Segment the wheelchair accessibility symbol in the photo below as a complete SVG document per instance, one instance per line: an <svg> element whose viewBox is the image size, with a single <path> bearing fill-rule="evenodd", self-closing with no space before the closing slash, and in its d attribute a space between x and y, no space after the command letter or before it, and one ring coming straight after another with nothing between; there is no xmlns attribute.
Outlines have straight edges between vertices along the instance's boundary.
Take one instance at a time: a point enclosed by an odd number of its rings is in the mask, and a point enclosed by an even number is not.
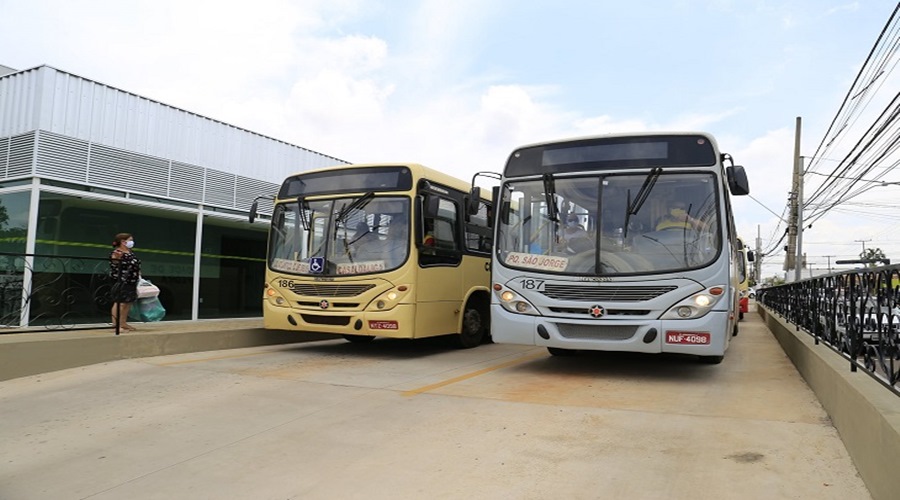
<svg viewBox="0 0 900 500"><path fill-rule="evenodd" d="M315 274L321 274L324 270L324 257L314 257L309 260L309 267L310 273Z"/></svg>

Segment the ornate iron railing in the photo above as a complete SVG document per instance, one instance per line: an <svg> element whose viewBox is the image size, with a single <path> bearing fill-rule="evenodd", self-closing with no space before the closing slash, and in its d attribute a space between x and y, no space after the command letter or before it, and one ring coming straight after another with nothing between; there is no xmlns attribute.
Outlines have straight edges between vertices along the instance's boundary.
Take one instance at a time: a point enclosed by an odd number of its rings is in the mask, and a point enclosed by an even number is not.
<svg viewBox="0 0 900 500"><path fill-rule="evenodd" d="M16 333L37 328L52 330L87 328L101 324L110 324L111 292L116 285L109 275L109 259L103 258L32 254L17 254L0 252L0 329L0 333Z"/></svg>
<svg viewBox="0 0 900 500"><path fill-rule="evenodd" d="M816 344L822 343L834 350L849 361L851 371L863 370L899 396L898 381L900 377L900 287L900 266L894 265L832 274L759 290L756 299L770 310L814 337Z"/></svg>

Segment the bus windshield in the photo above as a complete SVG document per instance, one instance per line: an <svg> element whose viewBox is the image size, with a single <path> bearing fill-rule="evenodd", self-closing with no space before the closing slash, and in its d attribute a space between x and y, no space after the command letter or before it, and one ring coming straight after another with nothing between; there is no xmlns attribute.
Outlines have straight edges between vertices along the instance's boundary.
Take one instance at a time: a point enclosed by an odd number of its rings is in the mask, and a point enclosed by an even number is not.
<svg viewBox="0 0 900 500"><path fill-rule="evenodd" d="M716 177L711 173L688 172L674 169L655 169L650 172L583 176L555 176L550 183L546 177L509 181L503 187L496 249L498 261L509 267L553 273L602 276L672 272L703 267L713 263L721 250L722 240Z"/></svg>
<svg viewBox="0 0 900 500"><path fill-rule="evenodd" d="M374 273L398 268L407 260L409 253L410 201L408 197L392 196L374 196L370 194L359 197L344 197L333 199L309 201L300 200L278 204L273 212L269 255L269 265L273 270L297 274L325 276L342 276Z"/></svg>

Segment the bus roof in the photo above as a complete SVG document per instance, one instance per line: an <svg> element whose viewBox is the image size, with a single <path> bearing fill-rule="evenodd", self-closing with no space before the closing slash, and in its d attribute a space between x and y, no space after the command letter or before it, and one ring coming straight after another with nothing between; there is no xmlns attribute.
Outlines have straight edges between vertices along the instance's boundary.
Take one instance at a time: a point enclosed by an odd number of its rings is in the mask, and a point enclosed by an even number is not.
<svg viewBox="0 0 900 500"><path fill-rule="evenodd" d="M699 131L644 131L646 132L611 133L569 137L549 140L526 144L516 147L514 151L526 148L544 146L570 142L575 142L596 139L608 139L632 137L676 136L686 136L699 135L711 140L718 150L717 144L711 133Z"/></svg>
<svg viewBox="0 0 900 500"><path fill-rule="evenodd" d="M440 171L423 165L418 163L364 163L360 164L340 164L328 167L313 169L300 172L288 176L288 178L310 174L340 170L378 168L391 167L408 167L416 180L424 178L442 185L465 192L469 191L471 187L471 182L466 180L455 177ZM490 190L482 190L482 198L490 200Z"/></svg>

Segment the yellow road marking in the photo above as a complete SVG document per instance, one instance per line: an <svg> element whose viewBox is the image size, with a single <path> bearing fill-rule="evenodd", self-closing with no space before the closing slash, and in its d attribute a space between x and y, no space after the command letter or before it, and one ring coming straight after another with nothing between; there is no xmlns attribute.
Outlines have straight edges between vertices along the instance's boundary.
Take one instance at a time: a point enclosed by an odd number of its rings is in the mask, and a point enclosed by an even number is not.
<svg viewBox="0 0 900 500"><path fill-rule="evenodd" d="M402 396L413 396L462 381L466 380L494 371L541 358L546 356L546 352L540 352L528 355L510 361L475 371L439 382L403 392Z"/></svg>
<svg viewBox="0 0 900 500"><path fill-rule="evenodd" d="M268 351L239 354L227 355L199 359L195 359L158 363L153 363L159 366L169 366L201 362L246 357L270 353L273 351L267 350Z"/></svg>

